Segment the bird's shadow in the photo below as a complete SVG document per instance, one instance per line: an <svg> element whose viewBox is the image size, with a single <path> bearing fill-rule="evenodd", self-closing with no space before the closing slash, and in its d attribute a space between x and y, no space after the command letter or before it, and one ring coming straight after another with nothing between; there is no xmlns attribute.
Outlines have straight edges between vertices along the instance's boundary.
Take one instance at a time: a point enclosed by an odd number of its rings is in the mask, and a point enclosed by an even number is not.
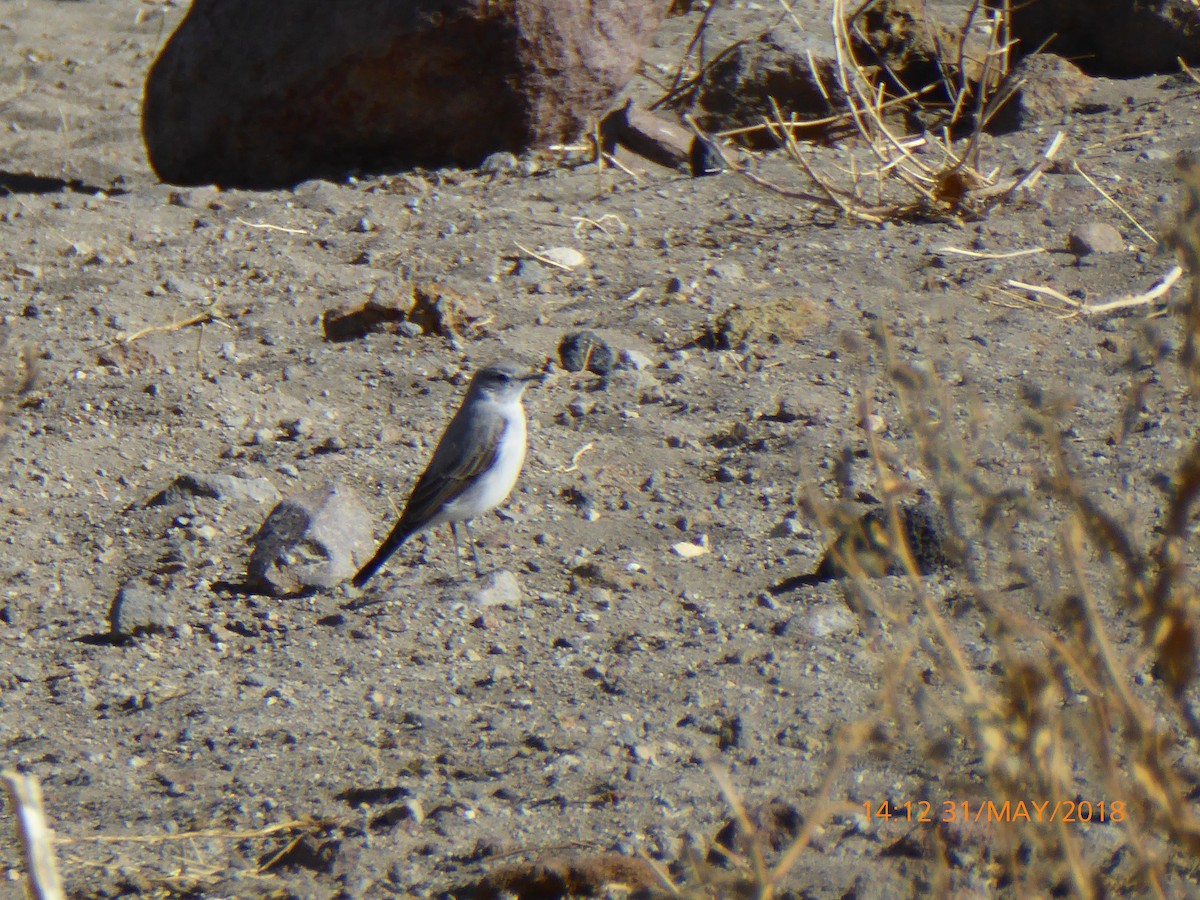
<svg viewBox="0 0 1200 900"><path fill-rule="evenodd" d="M313 587L291 592L275 593L261 583L246 580L234 581L219 580L210 583L209 587L214 593L243 597L268 597L274 599L297 599L311 597L318 593L318 589Z"/></svg>
<svg viewBox="0 0 1200 900"><path fill-rule="evenodd" d="M382 593L377 592L376 595L353 598L340 605L340 609L347 611L357 611L398 601L396 587L417 587L416 581L395 586ZM471 579L458 577L451 575L437 575L428 581L421 584L421 588L444 588L456 585L467 585Z"/></svg>

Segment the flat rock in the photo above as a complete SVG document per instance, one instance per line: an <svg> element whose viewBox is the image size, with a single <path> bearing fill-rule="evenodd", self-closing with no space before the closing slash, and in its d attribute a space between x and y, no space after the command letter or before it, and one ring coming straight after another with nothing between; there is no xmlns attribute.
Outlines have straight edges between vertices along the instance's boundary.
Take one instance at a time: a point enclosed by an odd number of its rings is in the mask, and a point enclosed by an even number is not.
<svg viewBox="0 0 1200 900"><path fill-rule="evenodd" d="M206 497L226 501L250 501L258 503L278 501L279 493L272 483L264 478L250 478L232 475L201 473L189 473L177 477L171 484L147 501L147 506L160 506L178 502L190 496Z"/></svg>
<svg viewBox="0 0 1200 900"><path fill-rule="evenodd" d="M651 162L672 169L680 169L687 166L693 138L693 134L677 122L663 117L635 105L630 101L605 117L600 126L601 138L607 152L611 152L617 143Z"/></svg>
<svg viewBox="0 0 1200 900"><path fill-rule="evenodd" d="M284 8L268 0L196 0L151 67L144 92L142 130L151 165L163 180L177 184L286 185L324 174L339 175L351 169L385 170L414 164L475 166L491 154L572 139L603 112L634 72L646 43L668 7L667 0L524 0L519 4L491 4L476 0L343 0L335 5L313 0L294 0Z"/></svg>
<svg viewBox="0 0 1200 900"><path fill-rule="evenodd" d="M253 548L247 571L247 582L275 596L312 590L332 588L353 575L374 549L371 517L358 495L351 487L337 482L327 482L323 486L285 498L270 513L251 541Z"/></svg>
<svg viewBox="0 0 1200 900"><path fill-rule="evenodd" d="M793 342L810 334L828 321L828 315L813 302L804 297L788 297L763 300L749 299L735 304L719 315L698 338L697 343L709 349L728 349L765 340L775 342Z"/></svg>
<svg viewBox="0 0 1200 900"><path fill-rule="evenodd" d="M506 570L500 570L487 575L478 586L469 592L469 599L479 607L507 606L514 607L520 604L522 593L520 585L513 572Z"/></svg>

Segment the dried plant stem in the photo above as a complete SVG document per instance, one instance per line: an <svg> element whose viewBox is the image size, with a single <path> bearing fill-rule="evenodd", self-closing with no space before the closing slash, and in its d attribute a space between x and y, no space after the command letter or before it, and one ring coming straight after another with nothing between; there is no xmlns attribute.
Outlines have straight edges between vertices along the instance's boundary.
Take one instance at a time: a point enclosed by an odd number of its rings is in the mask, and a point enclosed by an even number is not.
<svg viewBox="0 0 1200 900"><path fill-rule="evenodd" d="M64 900L65 894L58 871L53 848L53 836L46 822L40 785L35 777L12 770L4 770L0 775L5 784L14 810L18 835L24 849L31 896L37 900Z"/></svg>

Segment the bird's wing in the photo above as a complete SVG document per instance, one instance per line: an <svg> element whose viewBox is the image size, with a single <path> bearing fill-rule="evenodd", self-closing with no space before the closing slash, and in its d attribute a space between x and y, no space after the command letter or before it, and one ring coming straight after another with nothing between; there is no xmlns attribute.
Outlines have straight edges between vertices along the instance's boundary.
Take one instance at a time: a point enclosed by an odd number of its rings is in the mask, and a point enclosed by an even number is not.
<svg viewBox="0 0 1200 900"><path fill-rule="evenodd" d="M490 468L496 461L502 439L508 426L507 420L501 416L472 418L470 429L455 430L452 423L436 449L429 465L418 480L405 507L400 523L411 532L421 528L440 510L459 496L471 485L476 477ZM480 451L473 456L463 451L466 446L479 447ZM450 433L459 433L459 440L447 440Z"/></svg>

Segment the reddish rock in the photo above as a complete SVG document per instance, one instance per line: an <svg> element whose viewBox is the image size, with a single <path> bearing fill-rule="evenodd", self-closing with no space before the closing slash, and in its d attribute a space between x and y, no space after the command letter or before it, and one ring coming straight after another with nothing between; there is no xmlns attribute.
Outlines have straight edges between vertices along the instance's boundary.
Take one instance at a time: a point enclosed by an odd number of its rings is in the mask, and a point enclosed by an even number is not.
<svg viewBox="0 0 1200 900"><path fill-rule="evenodd" d="M143 133L151 165L163 180L179 184L281 185L353 169L387 169L410 164L475 165L488 154L573 138L604 110L632 75L645 45L670 0L340 0L336 4L314 0L197 0L150 70L144 94Z"/></svg>
<svg viewBox="0 0 1200 900"><path fill-rule="evenodd" d="M614 152L617 142L639 156L661 166L674 169L684 167L688 161L693 139L692 133L677 123L663 118L628 101L624 106L608 114L601 122L601 141L606 152Z"/></svg>

